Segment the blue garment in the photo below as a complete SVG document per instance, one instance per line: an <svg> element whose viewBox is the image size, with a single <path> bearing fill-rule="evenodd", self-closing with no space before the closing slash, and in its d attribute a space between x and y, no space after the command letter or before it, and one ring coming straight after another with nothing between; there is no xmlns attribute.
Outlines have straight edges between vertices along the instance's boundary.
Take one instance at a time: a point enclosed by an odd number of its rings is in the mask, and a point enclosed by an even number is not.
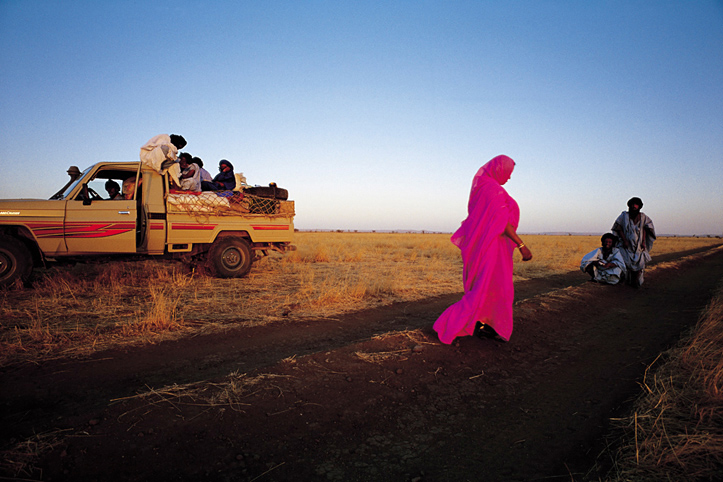
<svg viewBox="0 0 723 482"><path fill-rule="evenodd" d="M232 190L236 187L236 182L235 175L233 171L229 171L227 172L221 172L214 177L214 182L223 184L226 190Z"/></svg>
<svg viewBox="0 0 723 482"><path fill-rule="evenodd" d="M232 191L236 186L236 180L235 175L233 171L226 172L221 172L215 176L212 182L202 181L202 188L204 191L215 190L227 190Z"/></svg>

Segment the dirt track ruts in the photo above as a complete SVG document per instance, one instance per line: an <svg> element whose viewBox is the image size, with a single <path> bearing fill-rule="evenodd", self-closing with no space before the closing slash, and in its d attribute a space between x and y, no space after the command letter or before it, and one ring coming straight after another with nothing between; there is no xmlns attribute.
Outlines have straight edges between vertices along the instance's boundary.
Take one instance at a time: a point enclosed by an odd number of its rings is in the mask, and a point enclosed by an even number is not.
<svg viewBox="0 0 723 482"><path fill-rule="evenodd" d="M264 473L262 480L519 480L553 475L569 480L571 472L579 478L599 451L609 418L625 409L647 365L694 323L723 273L723 253L706 249L673 267L659 267L648 274L642 290L587 284L581 272L516 284L515 331L509 344L466 338L449 347L437 344L430 324L459 294L350 314L336 319L243 329L138 348L102 352L85 360L62 360L0 371L3 390L0 399L3 442L62 427L89 434L63 443L42 462L47 480L146 480L152 477L179 480L250 480ZM152 405L142 414L135 410L149 402L135 398L109 407L109 401L169 385L217 379L233 371L284 375L269 388L250 396L242 412L207 407ZM412 353L409 339L401 334L372 340L374 334L419 327L423 332L422 352ZM354 352L406 352L378 364L361 361ZM676 259L680 254L654 259L658 262ZM278 362L296 354L294 363Z"/></svg>

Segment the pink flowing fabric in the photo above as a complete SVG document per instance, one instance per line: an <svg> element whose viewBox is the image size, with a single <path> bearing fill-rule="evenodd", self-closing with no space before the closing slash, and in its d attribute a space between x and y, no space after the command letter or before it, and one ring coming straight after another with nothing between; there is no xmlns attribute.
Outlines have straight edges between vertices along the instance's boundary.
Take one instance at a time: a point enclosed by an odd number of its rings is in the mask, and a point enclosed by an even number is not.
<svg viewBox="0 0 723 482"><path fill-rule="evenodd" d="M497 156L480 168L473 180L468 207L468 216L451 238L452 243L460 248L463 262L464 295L461 300L445 310L435 323L434 328L442 343L449 344L457 337L472 335L477 320L492 326L501 338L506 340L510 338L513 329L512 308L514 297L512 257L516 244L504 234L508 222L517 229L519 221L519 206L502 186L510 177L516 163L508 156Z"/></svg>

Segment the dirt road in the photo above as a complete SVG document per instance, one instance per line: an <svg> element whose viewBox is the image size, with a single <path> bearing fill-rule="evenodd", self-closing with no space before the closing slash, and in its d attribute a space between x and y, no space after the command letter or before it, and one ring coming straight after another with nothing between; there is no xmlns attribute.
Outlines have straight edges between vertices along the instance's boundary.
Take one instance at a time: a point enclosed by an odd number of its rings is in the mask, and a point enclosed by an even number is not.
<svg viewBox="0 0 723 482"><path fill-rule="evenodd" d="M406 481L583 480L603 446L609 418L625 413L647 366L694 324L723 274L723 250L719 248L658 258L640 290L587 283L581 272L516 284L515 330L509 343L464 337L451 346L440 345L430 327L439 314L460 295L452 295L352 314L336 319L241 329L126 350L106 351L84 360L62 360L0 371L0 442L5 450L4 475L40 480L228 480L289 481L293 480ZM19 455L6 449L30 437L49 448L22 472L7 472Z"/></svg>

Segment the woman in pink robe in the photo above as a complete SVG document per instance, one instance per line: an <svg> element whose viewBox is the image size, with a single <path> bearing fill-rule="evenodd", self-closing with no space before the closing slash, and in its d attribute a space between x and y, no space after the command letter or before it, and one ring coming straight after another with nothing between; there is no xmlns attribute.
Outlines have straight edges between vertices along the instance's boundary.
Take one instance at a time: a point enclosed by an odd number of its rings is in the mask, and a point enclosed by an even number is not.
<svg viewBox="0 0 723 482"><path fill-rule="evenodd" d="M480 168L473 180L468 207L468 216L451 238L452 243L460 248L464 267L463 277L465 293L461 300L445 310L435 323L434 328L443 343L450 344L458 336L473 335L478 321L485 326L485 332L491 329L504 340L509 340L513 328L512 309L514 298L512 257L515 247L519 248L525 262L533 256L516 233L519 220L519 206L502 186L509 180L515 165L511 158L501 155L494 158Z"/></svg>

